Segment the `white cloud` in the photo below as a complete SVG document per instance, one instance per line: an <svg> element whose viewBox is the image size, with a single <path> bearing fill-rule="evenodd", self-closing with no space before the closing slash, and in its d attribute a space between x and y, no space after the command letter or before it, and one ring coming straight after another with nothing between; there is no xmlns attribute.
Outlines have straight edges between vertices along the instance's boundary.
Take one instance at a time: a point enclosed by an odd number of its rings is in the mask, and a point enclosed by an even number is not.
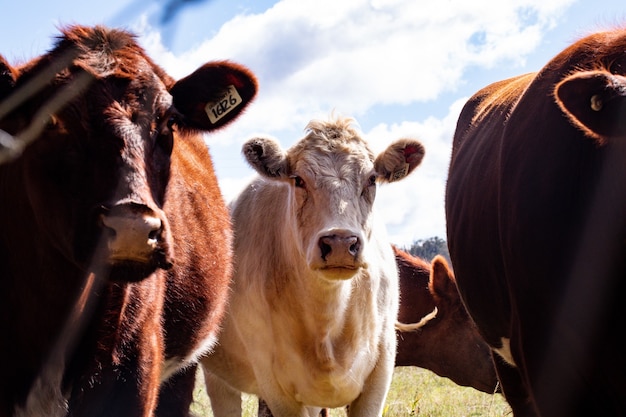
<svg viewBox="0 0 626 417"><path fill-rule="evenodd" d="M462 102L456 102L441 120L415 112L411 120L403 120L383 112L387 108L433 102L444 94L458 93L468 72L502 66L523 66L526 58L538 47L546 31L555 25L557 18L573 0L522 0L495 2L491 0L443 0L436 2L420 2L412 0L282 0L263 13L238 15L223 25L216 33L197 48L177 56L164 49L158 34L144 26L141 42L155 60L176 77L183 77L208 60L231 59L250 67L259 78L260 88L257 100L236 124L209 138L215 160L228 151L227 163L218 175L227 195L251 173L240 156L240 145L255 132L276 136L285 148L301 137L303 128L310 119L326 115L334 108L342 114L355 116L362 124L367 114L369 127L381 123L366 134L375 142L389 140L408 134L422 138L427 151L422 167L406 181L381 187L379 198L385 213L392 240L399 244L410 244L414 239L445 235L443 192L447 171L452 134Z"/></svg>
<svg viewBox="0 0 626 417"><path fill-rule="evenodd" d="M443 119L429 118L422 122L405 122L391 125L381 124L364 134L375 151L380 152L394 140L404 137L418 138L424 146L426 151L422 164L407 178L399 182L380 186L377 195L376 204L386 223L391 241L397 244L408 246L417 239L437 236L445 238L445 216L444 212L445 180L449 163L452 139L458 116L467 98L461 98L451 105L448 113Z"/></svg>
<svg viewBox="0 0 626 417"><path fill-rule="evenodd" d="M418 2L411 0L381 1L283 0L261 14L240 15L225 23L215 35L193 50L176 57L163 50L158 38L145 31L144 41L149 52L160 57L159 61L173 76L184 76L205 61L212 59L233 59L250 67L259 77L261 88L260 95L249 119L250 124L273 130L299 128L312 112L337 108L348 114L361 115L374 105L387 104L407 104L434 99L443 92L452 91L462 82L464 71L470 66L491 67L505 62L522 64L525 56L536 47L541 38L541 33L554 24L554 17L572 0L522 0L507 2L451 0L436 2Z"/></svg>

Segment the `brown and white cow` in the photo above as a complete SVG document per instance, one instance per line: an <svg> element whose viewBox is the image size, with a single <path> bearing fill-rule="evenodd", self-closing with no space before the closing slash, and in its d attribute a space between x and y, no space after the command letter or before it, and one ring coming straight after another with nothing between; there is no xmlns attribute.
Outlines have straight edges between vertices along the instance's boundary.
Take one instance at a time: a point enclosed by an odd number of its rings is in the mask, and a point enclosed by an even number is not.
<svg viewBox="0 0 626 417"><path fill-rule="evenodd" d="M201 133L218 129L235 118L256 93L256 79L247 69L229 62L209 62L184 79L174 81L147 56L130 33L105 27L66 27L50 52L16 68L0 59L0 107L4 112L0 124L1 133L16 143L29 143L18 157L0 164L0 416L153 416L161 381L195 360L213 346L225 307L231 275L231 230L229 217L213 171L211 159Z"/></svg>
<svg viewBox="0 0 626 417"><path fill-rule="evenodd" d="M460 116L454 140L446 198L449 249L460 293L480 332L498 356L496 366L502 388L516 415L549 417L603 415L626 416L626 359L623 332L626 322L623 296L626 292L626 34L625 28L593 34L576 42L552 59L539 73L528 74L492 84L475 94L466 104Z"/></svg>
<svg viewBox="0 0 626 417"><path fill-rule="evenodd" d="M244 145L243 152L250 165L260 174L234 201L231 208L235 232L235 274L229 309L216 351L202 360L213 410L216 417L241 415L240 392L254 393L265 400L276 417L317 415L321 407L337 407L350 404L353 415L371 416L380 415L392 376L396 346L394 326L398 309L398 277L393 252L383 225L375 213L374 202L378 183L397 181L407 176L422 160L424 149L417 140L399 139L376 157L348 118L334 118L327 121L314 120L308 124L306 136L285 152L273 139L253 138Z"/></svg>
<svg viewBox="0 0 626 417"><path fill-rule="evenodd" d="M457 384L470 387L491 394L497 391L497 379L489 347L483 340L462 303L456 285L455 278L446 261L442 256L436 256L430 264L425 261L406 252L394 247L395 256L398 267L400 280L400 304L398 321L402 323L419 323L424 317L428 317L436 307L436 314L417 330L408 332L397 330L398 341L395 366L416 366L430 370L443 377L447 377Z"/></svg>

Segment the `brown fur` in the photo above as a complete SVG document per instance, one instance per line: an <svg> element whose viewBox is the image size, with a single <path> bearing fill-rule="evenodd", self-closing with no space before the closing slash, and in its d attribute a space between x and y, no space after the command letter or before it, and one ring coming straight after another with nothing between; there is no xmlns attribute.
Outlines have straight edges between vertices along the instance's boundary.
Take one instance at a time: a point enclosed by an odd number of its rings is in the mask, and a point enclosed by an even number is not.
<svg viewBox="0 0 626 417"><path fill-rule="evenodd" d="M626 321L621 295L625 293L626 182L626 146L626 29L617 29L590 35L572 44L548 63L539 73L529 74L493 84L475 94L464 107L457 124L447 185L446 206L449 248L460 294L480 333L495 352L495 364L504 393L516 416L547 416L626 415L626 362L620 333Z"/></svg>
<svg viewBox="0 0 626 417"><path fill-rule="evenodd" d="M437 256L430 264L401 250L394 248L400 279L400 306L398 321L405 323L413 323L437 309L437 315L415 332L397 332L398 344L395 366L416 366L430 370L441 376L449 378L459 385L470 386L486 393L494 393L497 389L497 380L488 345L483 341L474 324L469 317L461 301L452 272L443 257Z"/></svg>
<svg viewBox="0 0 626 417"><path fill-rule="evenodd" d="M25 149L0 166L0 357L0 416L152 416L157 405L160 382L191 363L214 344L225 306L231 271L230 222L203 138L194 132L213 130L234 119L256 93L256 81L246 68L226 62L209 63L177 83L155 64L135 42L134 36L124 31L76 26L64 29L52 51L20 67L12 67L0 58L0 127ZM204 114L194 110L219 97L227 86L236 84L244 103L213 127ZM68 100L50 106L62 96ZM187 91L202 91L192 97Z"/></svg>

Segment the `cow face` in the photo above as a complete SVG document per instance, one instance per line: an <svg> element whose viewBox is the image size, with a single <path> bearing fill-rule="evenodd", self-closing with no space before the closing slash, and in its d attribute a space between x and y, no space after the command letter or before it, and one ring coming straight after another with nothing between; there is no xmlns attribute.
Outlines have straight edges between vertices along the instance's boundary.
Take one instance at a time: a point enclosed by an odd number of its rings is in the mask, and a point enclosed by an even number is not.
<svg viewBox="0 0 626 417"><path fill-rule="evenodd" d="M75 27L67 31L53 52L19 70L13 69L11 79L3 83L2 92L10 87L12 97L18 97L40 77L47 77L45 85L15 108L6 120L0 121L0 127L18 139L39 125L43 127L36 141L26 148L22 156L6 169L22 169L28 200L43 236L68 259L84 268L88 268L93 258L104 260L98 268L106 268L114 279L135 280L144 278L158 268L168 268L175 262L167 216L163 210L173 162L176 158L176 142L195 132L217 129L235 118L256 93L256 81L246 69L226 62L210 63L176 83L150 60L127 32ZM226 98L229 109L222 109L219 104ZM217 108L221 110L217 116L210 113Z"/></svg>
<svg viewBox="0 0 626 417"><path fill-rule="evenodd" d="M367 266L366 246L372 229L372 209L376 193L377 183L394 181L404 178L420 163L425 151L419 141L406 139L396 142L376 158L366 143L352 126L350 119L338 119L327 122L313 121L307 125L307 135L285 153L277 143L270 139L257 138L249 140L244 146L243 151L249 163L262 175L268 178L287 183L289 188L290 210L287 221L296 231L298 248L310 269L320 272L327 279L346 279L351 277L360 269Z"/></svg>

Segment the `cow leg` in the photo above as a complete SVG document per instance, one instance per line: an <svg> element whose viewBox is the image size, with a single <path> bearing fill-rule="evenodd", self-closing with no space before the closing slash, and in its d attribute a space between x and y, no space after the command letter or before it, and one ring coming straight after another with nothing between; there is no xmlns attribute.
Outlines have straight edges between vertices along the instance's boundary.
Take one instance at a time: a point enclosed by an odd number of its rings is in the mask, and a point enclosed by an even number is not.
<svg viewBox="0 0 626 417"><path fill-rule="evenodd" d="M272 413L267 404L263 399L259 398L258 401L258 412L257 417L273 417Z"/></svg>
<svg viewBox="0 0 626 417"><path fill-rule="evenodd" d="M274 417L266 402L259 398L258 403L258 417ZM329 413L328 409L324 408L321 409L313 407L307 407L309 416L312 417L328 417Z"/></svg>
<svg viewBox="0 0 626 417"><path fill-rule="evenodd" d="M69 401L67 417L111 417L116 416L139 417L151 417L155 403L151 400L153 390L155 395L158 388L157 380L152 386L143 383L136 371L139 367L132 362L123 368L112 367L101 371L97 381L93 382L88 380L82 381L74 387Z"/></svg>
<svg viewBox="0 0 626 417"><path fill-rule="evenodd" d="M257 416L260 417L273 417L272 413L267 404L263 399L259 398L258 401L258 412Z"/></svg>
<svg viewBox="0 0 626 417"><path fill-rule="evenodd" d="M268 400L268 405L271 409L270 416L275 417L318 417L320 408L303 407L300 403L288 402L280 398L276 398L275 401Z"/></svg>
<svg viewBox="0 0 626 417"><path fill-rule="evenodd" d="M326 412L325 409L317 407L307 407L308 412L310 417L322 417L324 416Z"/></svg>
<svg viewBox="0 0 626 417"><path fill-rule="evenodd" d="M377 364L365 382L363 390L359 396L350 404L347 410L349 416L381 416L386 398L392 379L395 361L395 349L382 346L379 350L381 353ZM395 344L395 331L392 324L391 328L393 332L393 341Z"/></svg>
<svg viewBox="0 0 626 417"><path fill-rule="evenodd" d="M241 396L241 392L233 388L221 379L213 374L205 368L203 370L207 393L209 397L214 417L241 417L242 413Z"/></svg>
<svg viewBox="0 0 626 417"><path fill-rule="evenodd" d="M152 417L156 407L160 380L159 375L161 359L161 346L158 342L150 345L136 339L127 341L134 348L125 353L123 362L117 365L113 364L87 373L73 384L71 395L69 400L67 417L114 417L118 416L133 417ZM142 332L141 338L153 338Z"/></svg>
<svg viewBox="0 0 626 417"><path fill-rule="evenodd" d="M158 417L188 417L190 414L190 407L193 400L193 396L195 385L197 365L192 365L180 371L163 383L160 389L159 399L157 409L155 415Z"/></svg>
<svg viewBox="0 0 626 417"><path fill-rule="evenodd" d="M160 327L160 289L144 283L148 285L113 285L106 287L93 321L98 326L90 326L82 342L75 350L79 353L66 371L66 382L71 392L69 403L68 417L153 417L157 402L164 345Z"/></svg>
<svg viewBox="0 0 626 417"><path fill-rule="evenodd" d="M491 352L494 362L496 371L504 395L512 410L515 417L539 417L531 403L529 393L525 385L522 380L521 375L518 369L507 363L495 353Z"/></svg>

